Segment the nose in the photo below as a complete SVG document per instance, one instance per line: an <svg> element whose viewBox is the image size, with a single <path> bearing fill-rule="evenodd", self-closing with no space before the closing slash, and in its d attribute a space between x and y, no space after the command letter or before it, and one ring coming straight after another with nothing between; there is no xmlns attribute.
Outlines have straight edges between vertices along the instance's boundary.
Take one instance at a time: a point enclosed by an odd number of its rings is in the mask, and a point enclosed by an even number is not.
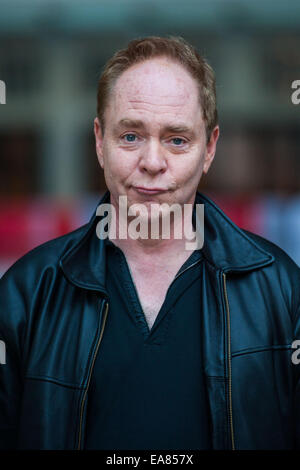
<svg viewBox="0 0 300 470"><path fill-rule="evenodd" d="M141 171L146 172L152 175L165 172L167 167L167 162L164 154L164 150L160 144L160 142L155 139L149 139L147 143L143 147L142 154L140 160L140 167Z"/></svg>

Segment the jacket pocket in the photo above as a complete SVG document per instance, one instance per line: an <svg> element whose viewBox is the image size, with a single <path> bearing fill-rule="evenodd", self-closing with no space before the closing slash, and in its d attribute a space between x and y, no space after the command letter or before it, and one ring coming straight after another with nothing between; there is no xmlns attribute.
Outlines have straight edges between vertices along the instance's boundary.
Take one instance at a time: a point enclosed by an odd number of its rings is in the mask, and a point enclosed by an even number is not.
<svg viewBox="0 0 300 470"><path fill-rule="evenodd" d="M81 389L77 387L62 384L54 380L41 378L26 377L25 379L21 410L19 432L19 449L49 449L53 450L70 449L76 449L76 436L77 430L79 402L81 394Z"/></svg>

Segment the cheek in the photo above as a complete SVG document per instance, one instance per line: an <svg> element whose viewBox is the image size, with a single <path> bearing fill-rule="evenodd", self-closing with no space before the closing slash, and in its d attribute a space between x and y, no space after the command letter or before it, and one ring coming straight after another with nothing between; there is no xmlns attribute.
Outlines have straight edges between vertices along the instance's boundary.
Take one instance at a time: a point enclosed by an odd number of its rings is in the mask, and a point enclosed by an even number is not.
<svg viewBox="0 0 300 470"><path fill-rule="evenodd" d="M123 181L127 179L131 174L134 168L131 160L127 158L120 152L116 151L111 153L109 158L106 160L105 169L105 173L111 180L118 181Z"/></svg>
<svg viewBox="0 0 300 470"><path fill-rule="evenodd" d="M203 164L202 160L198 159L196 160L198 161L191 160L193 161L189 160L186 161L178 168L176 172L177 178L176 178L178 183L180 184L184 184L190 182L198 180L202 174Z"/></svg>

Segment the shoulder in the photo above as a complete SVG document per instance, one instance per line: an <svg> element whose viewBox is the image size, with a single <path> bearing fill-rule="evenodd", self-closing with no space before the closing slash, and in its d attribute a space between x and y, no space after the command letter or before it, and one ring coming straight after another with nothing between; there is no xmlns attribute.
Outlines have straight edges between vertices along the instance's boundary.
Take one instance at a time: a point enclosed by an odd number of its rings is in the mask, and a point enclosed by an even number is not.
<svg viewBox="0 0 300 470"><path fill-rule="evenodd" d="M274 243L259 235L252 232L246 230L242 230L245 234L259 246L263 249L271 254L274 258L275 265L282 266L293 272L300 274L300 268L286 252Z"/></svg>
<svg viewBox="0 0 300 470"><path fill-rule="evenodd" d="M261 236L245 230L243 230L245 234L255 242L259 246L272 255L274 259L273 263L261 269L259 274L266 279L268 287L273 291L269 293L274 295L280 292L290 306L291 311L296 315L300 312L300 268L286 252L274 243Z"/></svg>
<svg viewBox="0 0 300 470"><path fill-rule="evenodd" d="M3 275L0 280L0 284L4 284L7 279L9 280L13 278L16 280L21 280L26 281L26 277L30 275L31 279L34 274L38 276L48 268L56 270L58 268L60 259L66 252L78 243L85 234L88 224L86 224L73 231L44 243L36 247L17 260Z"/></svg>

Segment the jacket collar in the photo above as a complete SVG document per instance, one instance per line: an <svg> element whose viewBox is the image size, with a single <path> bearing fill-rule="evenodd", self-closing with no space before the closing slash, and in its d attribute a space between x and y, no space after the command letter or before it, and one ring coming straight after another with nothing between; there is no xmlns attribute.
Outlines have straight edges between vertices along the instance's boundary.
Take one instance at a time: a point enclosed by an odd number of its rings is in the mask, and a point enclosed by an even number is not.
<svg viewBox="0 0 300 470"><path fill-rule="evenodd" d="M268 265L274 261L274 257L250 238L247 234L231 221L213 201L201 193L197 193L195 203L204 205L204 244L202 248L203 257L217 269L227 272L241 272L248 271ZM80 239L60 258L60 265L69 281L78 286L88 289L100 291L106 295L105 282L105 268L106 264L105 251L105 242L97 237L96 228L99 218L95 211ZM98 204L109 203L108 190Z"/></svg>
<svg viewBox="0 0 300 470"><path fill-rule="evenodd" d="M200 193L196 194L196 203L200 204L204 204L204 237L203 254L215 267L220 269L224 272L237 272L248 271L271 264L274 260L274 256L259 245L234 223L224 213L212 200Z"/></svg>

